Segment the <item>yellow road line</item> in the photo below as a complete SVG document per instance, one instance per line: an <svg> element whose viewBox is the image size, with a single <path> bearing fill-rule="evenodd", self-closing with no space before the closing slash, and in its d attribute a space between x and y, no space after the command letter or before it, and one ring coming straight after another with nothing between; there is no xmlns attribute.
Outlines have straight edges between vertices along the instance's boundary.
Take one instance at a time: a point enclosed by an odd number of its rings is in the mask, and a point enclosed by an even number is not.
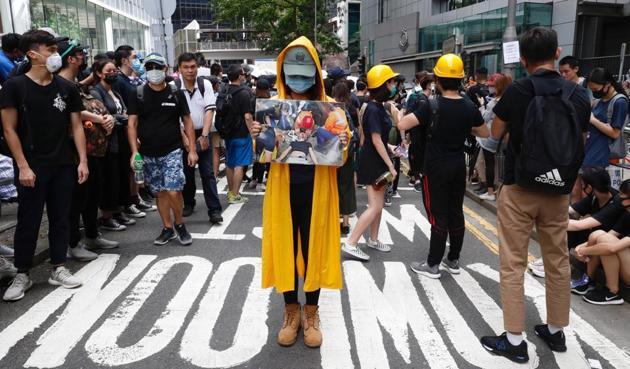
<svg viewBox="0 0 630 369"><path fill-rule="evenodd" d="M491 240L482 232L475 226L471 223L467 221L466 223L466 227L470 233L471 233L477 238L492 252L498 255L499 253L499 248L497 244ZM495 226L490 223L474 211L466 206L464 204L463 209L465 214L476 221L485 229L493 234L498 238L498 232ZM532 261L536 259L531 253L528 253L528 260Z"/></svg>

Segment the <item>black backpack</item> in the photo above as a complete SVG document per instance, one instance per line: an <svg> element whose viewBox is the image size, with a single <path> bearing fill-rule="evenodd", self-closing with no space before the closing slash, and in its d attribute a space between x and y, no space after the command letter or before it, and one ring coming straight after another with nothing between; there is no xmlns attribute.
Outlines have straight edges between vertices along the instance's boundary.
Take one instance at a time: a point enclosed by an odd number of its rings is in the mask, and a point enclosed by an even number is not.
<svg viewBox="0 0 630 369"><path fill-rule="evenodd" d="M144 104L144 100L145 88L148 88L148 83L146 83L136 87L136 91L138 102L140 102L140 104ZM181 83L179 89L175 84L167 83L167 86L170 88L177 105L179 106L179 99L178 92L181 87Z"/></svg>
<svg viewBox="0 0 630 369"><path fill-rule="evenodd" d="M244 124L243 120L244 118L238 115L237 109L232 106L232 102L233 96L235 96L242 91L247 89L245 87L239 86L230 93L229 90L229 85L224 85L219 92L216 101L216 106L215 127L221 138L226 139L230 139L233 134L240 128L241 124Z"/></svg>
<svg viewBox="0 0 630 369"><path fill-rule="evenodd" d="M569 194L572 190L584 157L584 148L582 130L575 108L569 99L576 90L577 85L563 80L561 87L551 91L549 87L544 85L547 81L533 75L530 79L533 86L534 95L526 110L523 126L523 134L521 146L516 148L515 178L518 185L524 188L552 194ZM516 81L516 87L523 90L522 82Z"/></svg>

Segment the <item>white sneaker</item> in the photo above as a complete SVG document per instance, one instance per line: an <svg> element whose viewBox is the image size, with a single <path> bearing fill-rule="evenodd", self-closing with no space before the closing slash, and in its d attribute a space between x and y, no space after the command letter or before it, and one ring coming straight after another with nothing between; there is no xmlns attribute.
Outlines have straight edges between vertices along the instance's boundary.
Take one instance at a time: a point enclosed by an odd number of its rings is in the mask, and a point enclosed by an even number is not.
<svg viewBox="0 0 630 369"><path fill-rule="evenodd" d="M479 197L481 200L492 201L496 201L496 196L493 194L489 194L487 191L486 193L479 195Z"/></svg>
<svg viewBox="0 0 630 369"><path fill-rule="evenodd" d="M87 248L92 250L101 249L105 250L117 248L120 244L118 242L105 239L99 234L98 238L93 239L87 238L85 240L85 244Z"/></svg>
<svg viewBox="0 0 630 369"><path fill-rule="evenodd" d="M17 272L17 270L12 263L5 259L4 257L0 256L0 279L10 277L12 278L16 276Z"/></svg>
<svg viewBox="0 0 630 369"><path fill-rule="evenodd" d="M383 244L383 243L378 240L374 241L375 240L368 239L367 246L382 252L390 252L392 248L388 245Z"/></svg>
<svg viewBox="0 0 630 369"><path fill-rule="evenodd" d="M61 286L70 289L79 287L83 284L79 279L73 276L64 266L60 266L51 272L51 276L48 280L49 284L57 286Z"/></svg>
<svg viewBox="0 0 630 369"><path fill-rule="evenodd" d="M538 259L528 263L528 267L531 271L533 275L541 278L545 278L545 272L544 268L543 259L542 258L538 258Z"/></svg>
<svg viewBox="0 0 630 369"><path fill-rule="evenodd" d="M0 257L4 257L13 258L14 256L14 249L5 245L1 244L0 245Z"/></svg>
<svg viewBox="0 0 630 369"><path fill-rule="evenodd" d="M86 249L86 245L79 243L76 247L72 248L68 246L67 257L70 258L81 261L88 261L95 260L99 255Z"/></svg>
<svg viewBox="0 0 630 369"><path fill-rule="evenodd" d="M356 245L350 245L344 242L341 247L342 252L352 257L359 259L359 260L368 261L370 260L370 256L367 254Z"/></svg>
<svg viewBox="0 0 630 369"><path fill-rule="evenodd" d="M3 299L5 301L16 301L22 299L24 296L26 291L32 287L32 282L29 277L26 273L17 273L11 284L5 292Z"/></svg>

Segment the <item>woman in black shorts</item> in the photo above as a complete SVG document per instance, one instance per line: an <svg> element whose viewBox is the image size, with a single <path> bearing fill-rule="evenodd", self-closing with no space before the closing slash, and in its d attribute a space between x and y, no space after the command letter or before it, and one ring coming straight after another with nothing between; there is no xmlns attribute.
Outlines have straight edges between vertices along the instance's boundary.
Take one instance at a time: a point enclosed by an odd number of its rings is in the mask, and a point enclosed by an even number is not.
<svg viewBox="0 0 630 369"><path fill-rule="evenodd" d="M384 201L386 186L374 186L377 179L385 173L390 172L393 179L397 174L387 148L388 138L392 123L384 108L383 103L389 99L395 86L394 78L399 75L386 65L375 65L368 73L367 78L369 91L373 100L369 102L363 116L363 125L364 141L360 155L358 175L358 183L367 186L369 208L360 217L353 231L347 241L342 244L342 251L349 255L362 260L369 260L369 256L357 246L359 239L370 226L370 236L367 242L367 246L383 252L391 252L391 247L382 243L378 240L378 234Z"/></svg>

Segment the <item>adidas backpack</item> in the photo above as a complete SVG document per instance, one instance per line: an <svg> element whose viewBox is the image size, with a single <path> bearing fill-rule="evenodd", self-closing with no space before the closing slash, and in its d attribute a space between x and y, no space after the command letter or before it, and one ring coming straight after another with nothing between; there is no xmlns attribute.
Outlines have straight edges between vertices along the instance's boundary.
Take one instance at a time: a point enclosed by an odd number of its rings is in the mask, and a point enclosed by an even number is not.
<svg viewBox="0 0 630 369"><path fill-rule="evenodd" d="M566 81L562 81L562 87L551 91L549 87L544 84L549 82L533 75L530 79L533 86L534 95L526 110L523 126L523 134L521 146L516 158L515 169L516 183L521 187L542 192L556 194L570 194L584 158L584 148L582 130L575 108L569 99L576 90L577 85ZM516 87L522 90L523 84L517 80Z"/></svg>

